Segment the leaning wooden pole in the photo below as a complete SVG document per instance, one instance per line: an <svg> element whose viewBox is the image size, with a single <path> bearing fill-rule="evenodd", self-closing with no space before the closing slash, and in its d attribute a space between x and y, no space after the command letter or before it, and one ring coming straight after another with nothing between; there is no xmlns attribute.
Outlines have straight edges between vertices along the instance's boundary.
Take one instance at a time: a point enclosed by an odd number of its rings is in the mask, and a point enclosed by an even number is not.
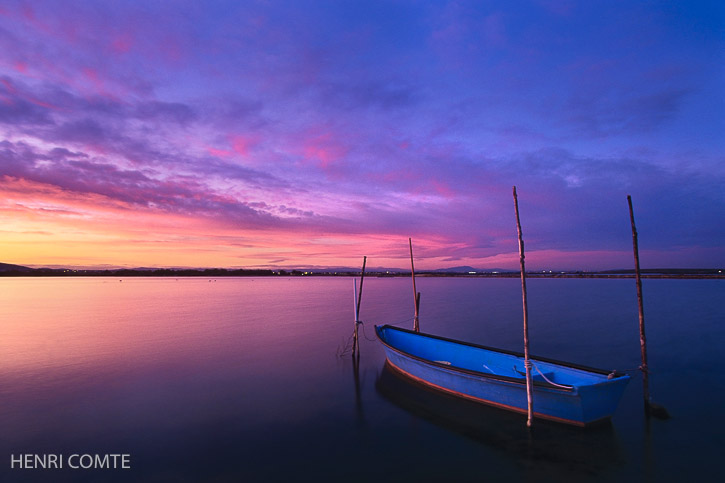
<svg viewBox="0 0 725 483"><path fill-rule="evenodd" d="M359 358L359 326L361 323L359 315L362 296L363 282L365 273L366 255L363 260L359 290L355 302L355 318L353 338L353 347L352 354L354 358L357 355Z"/></svg>
<svg viewBox="0 0 725 483"><path fill-rule="evenodd" d="M627 194L632 233L635 268L635 275L638 304L641 357L641 364L640 368L643 378L643 394L645 411L649 413L649 408L651 400L649 389L649 374L647 354L647 347L645 329L645 323L643 307L642 287L640 267L638 251L638 236L635 223L631 196Z"/></svg>
<svg viewBox="0 0 725 483"><path fill-rule="evenodd" d="M652 402L649 387L649 371L647 353L647 344L646 340L642 290L641 275L638 251L638 237L634 217L631 196L627 194L633 241L633 247L635 266L635 276L638 302L639 324L640 334L641 364L640 368L643 378L643 396L645 413L661 419L668 419L670 416L665 407Z"/></svg>
<svg viewBox="0 0 725 483"><path fill-rule="evenodd" d="M409 242L411 263L411 269L412 279L414 298L414 331L419 333L419 317L420 295L416 288L415 273L413 257L412 240L413 239L409 238Z"/></svg>
<svg viewBox="0 0 725 483"><path fill-rule="evenodd" d="M513 192L518 238L521 272L523 312L524 340L524 361L526 373L528 413L527 427L531 427L533 419L533 396L532 365L529 356L528 319L527 294L526 284L524 244L520 221L516 188L514 185Z"/></svg>
<svg viewBox="0 0 725 483"><path fill-rule="evenodd" d="M353 295L354 297L353 302L354 318L353 339L352 354L354 359L357 352L358 340L358 311L359 313L357 299L358 301L358 295L357 280L355 277L353 280Z"/></svg>

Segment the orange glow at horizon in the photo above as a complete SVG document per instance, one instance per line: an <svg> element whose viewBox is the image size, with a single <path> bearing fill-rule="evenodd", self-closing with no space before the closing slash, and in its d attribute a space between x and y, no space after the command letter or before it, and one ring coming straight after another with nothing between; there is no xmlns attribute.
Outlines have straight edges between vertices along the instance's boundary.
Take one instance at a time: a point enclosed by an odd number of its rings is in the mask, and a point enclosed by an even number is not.
<svg viewBox="0 0 725 483"><path fill-rule="evenodd" d="M23 265L80 268L97 266L142 267L255 268L358 267L362 256L368 256L371 267L408 269L407 237L391 234L359 233L322 233L300 228L238 228L219 219L168 212L153 206L141 207L100 195L72 193L54 186L6 176L0 179L0 250L2 262ZM518 255L512 242L510 252L486 256L451 258L451 254L466 248L465 243L456 243L442 235L413 239L417 270L431 270L456 266L470 266L474 268L518 270ZM615 251L568 252L553 250L528 250L527 269L593 269L590 259L612 266L628 266L628 254Z"/></svg>
<svg viewBox="0 0 725 483"><path fill-rule="evenodd" d="M63 265L69 268L94 265L167 267L172 266L209 267L335 266L355 264L363 254L380 254L379 262L400 265L405 251L395 248L396 244L404 245L402 238L386 235L333 235L276 229L245 230L222 225L216 220L167 213L157 209L136 207L99 195L81 195L61 190L56 187L5 176L0 183L0 224L0 247L3 262L24 265Z"/></svg>

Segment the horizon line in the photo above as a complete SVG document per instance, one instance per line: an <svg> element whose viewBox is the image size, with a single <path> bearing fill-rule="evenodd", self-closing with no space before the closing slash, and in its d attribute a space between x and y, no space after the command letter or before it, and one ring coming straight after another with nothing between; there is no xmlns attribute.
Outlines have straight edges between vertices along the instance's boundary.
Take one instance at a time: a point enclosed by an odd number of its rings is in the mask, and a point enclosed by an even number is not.
<svg viewBox="0 0 725 483"><path fill-rule="evenodd" d="M319 271L332 273L337 272L361 272L360 268L345 266L321 266L317 265L305 266L280 266L276 265L224 267L216 266L138 266L132 267L101 264L83 266L28 264L24 265L0 262L0 266L4 265L35 270L66 270L86 272L119 271L123 270L136 271L181 271L185 270L196 271L221 270L226 271L247 271L258 270L281 271ZM468 266L454 266L429 269L417 269L417 273L444 272L449 271L453 273L520 273L520 269L511 269L499 267L491 268L484 268ZM589 273L634 272L634 268L615 267L617 268L583 269L579 268L573 269L553 268L526 270L527 273ZM717 271L721 273L725 267L710 266L712 267L663 267L641 268L642 272L662 271L675 272ZM411 269L392 267L368 267L366 272L388 272L411 273Z"/></svg>

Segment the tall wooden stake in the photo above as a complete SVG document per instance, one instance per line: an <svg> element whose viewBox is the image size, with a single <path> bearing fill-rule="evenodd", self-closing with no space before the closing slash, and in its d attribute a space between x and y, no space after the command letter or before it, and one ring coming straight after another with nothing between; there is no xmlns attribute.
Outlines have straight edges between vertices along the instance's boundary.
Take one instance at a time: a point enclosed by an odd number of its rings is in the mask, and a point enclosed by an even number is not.
<svg viewBox="0 0 725 483"><path fill-rule="evenodd" d="M635 274L638 302L641 357L642 363L640 368L643 378L643 396L645 413L661 419L668 419L670 415L665 407L652 402L649 387L649 373L647 353L645 327L641 278L640 267L638 252L638 237L634 217L631 196L627 195L632 232L635 267Z"/></svg>
<svg viewBox="0 0 725 483"><path fill-rule="evenodd" d="M420 293L416 290L415 274L413 258L412 240L413 239L409 238L410 253L411 261L411 268L412 278L414 297L414 331L419 333L419 315L420 297Z"/></svg>
<svg viewBox="0 0 725 483"><path fill-rule="evenodd" d="M526 286L525 267L524 240L523 242L519 213L516 188L514 185L513 192L518 237L521 271L522 292L523 310L524 340L524 352L527 388L528 416L527 427L531 427L533 419L533 386L531 370L532 366L529 356L528 319L527 294Z"/></svg>
<svg viewBox="0 0 725 483"><path fill-rule="evenodd" d="M358 302L357 304L358 296L357 280L356 277L353 281L353 285L354 305L353 304L354 315L353 343L352 351L353 359L355 356L357 351L358 341L358 319L359 321L358 312Z"/></svg>
<svg viewBox="0 0 725 483"><path fill-rule="evenodd" d="M359 317L362 295L363 283L365 271L366 259L366 255L363 260L360 284L359 291L356 295L355 302L355 320L353 338L353 349L352 353L353 357L359 357L359 338L358 329L361 322Z"/></svg>
<svg viewBox="0 0 725 483"><path fill-rule="evenodd" d="M638 303L640 337L641 361L640 369L643 377L643 391L645 412L649 412L649 407L651 400L649 389L649 375L647 353L644 315L640 266L638 252L638 236L635 224L631 195L627 195L632 232L635 267L635 275Z"/></svg>

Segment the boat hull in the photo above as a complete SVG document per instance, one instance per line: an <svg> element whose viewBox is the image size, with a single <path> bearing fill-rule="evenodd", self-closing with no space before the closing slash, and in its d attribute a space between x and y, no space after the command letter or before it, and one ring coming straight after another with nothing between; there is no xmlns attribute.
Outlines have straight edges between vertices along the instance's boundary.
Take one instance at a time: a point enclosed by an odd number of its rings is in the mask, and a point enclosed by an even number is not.
<svg viewBox="0 0 725 483"><path fill-rule="evenodd" d="M376 327L376 332L385 349L387 359L392 368L418 382L440 391L471 400L512 411L527 413L527 398L526 383L523 374L523 354L499 350L388 326ZM614 412L629 380L629 376L581 366L541 358L531 359L538 373L534 381L533 400L534 417L580 426L586 426L608 420ZM476 369L485 366L485 371Z"/></svg>

